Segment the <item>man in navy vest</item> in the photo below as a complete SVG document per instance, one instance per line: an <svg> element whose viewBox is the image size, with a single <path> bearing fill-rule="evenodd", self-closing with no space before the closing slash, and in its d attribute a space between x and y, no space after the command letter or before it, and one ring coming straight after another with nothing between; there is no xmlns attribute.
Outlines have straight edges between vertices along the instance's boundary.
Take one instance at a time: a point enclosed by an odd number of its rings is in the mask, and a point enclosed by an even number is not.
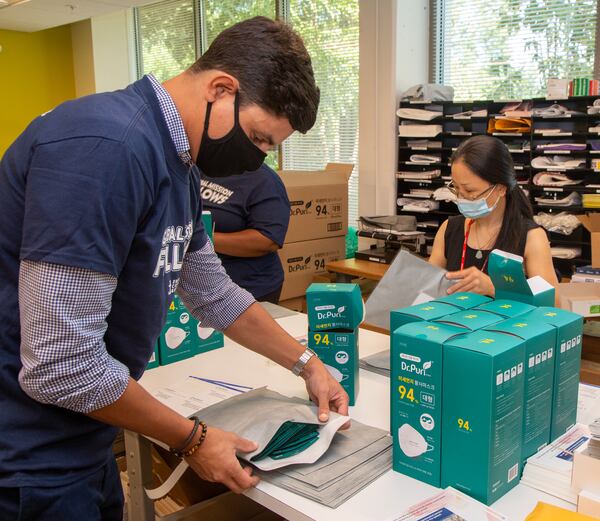
<svg viewBox="0 0 600 521"><path fill-rule="evenodd" d="M219 35L206 53L186 71L162 84L148 75L123 90L72 100L35 119L3 156L0 166L0 463L0 520L122 520L122 492L110 446L119 426L160 440L185 456L191 467L205 479L221 482L238 493L257 484L257 478L235 458L236 451L254 451L254 442L183 417L151 397L137 382L144 371L164 322L169 302L176 291L193 314L207 326L222 330L233 340L273 360L304 378L310 396L319 406L321 420L326 420L330 409L347 414L348 397L319 361L283 331L246 291L233 284L224 271L201 224L200 169L212 178L259 169L267 150L285 140L294 130L306 132L314 125L319 99L311 62L301 39L287 25L259 17L237 24Z"/></svg>

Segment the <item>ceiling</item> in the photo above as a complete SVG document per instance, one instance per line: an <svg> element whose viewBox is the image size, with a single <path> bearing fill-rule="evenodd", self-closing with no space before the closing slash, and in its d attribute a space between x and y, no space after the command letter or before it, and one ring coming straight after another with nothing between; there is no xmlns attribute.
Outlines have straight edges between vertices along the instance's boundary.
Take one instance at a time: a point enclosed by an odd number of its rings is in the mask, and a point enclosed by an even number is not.
<svg viewBox="0 0 600 521"><path fill-rule="evenodd" d="M155 2L158 0L30 0L26 1L14 0L0 0L0 29L31 32L50 28L71 23L131 7L135 7Z"/></svg>

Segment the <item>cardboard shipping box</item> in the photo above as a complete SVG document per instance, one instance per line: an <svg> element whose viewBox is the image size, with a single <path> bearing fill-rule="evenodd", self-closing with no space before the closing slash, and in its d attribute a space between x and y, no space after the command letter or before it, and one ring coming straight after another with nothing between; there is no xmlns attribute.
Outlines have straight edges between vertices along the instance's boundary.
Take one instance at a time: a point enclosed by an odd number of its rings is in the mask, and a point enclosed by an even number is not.
<svg viewBox="0 0 600 521"><path fill-rule="evenodd" d="M312 283L315 276L325 273L325 265L329 262L345 258L345 236L284 244L283 248L279 250L279 254L285 274L285 278L280 299L285 300L304 295L308 286Z"/></svg>
<svg viewBox="0 0 600 521"><path fill-rule="evenodd" d="M590 233L590 238L592 254L592 267L596 268L600 267L600 213L595 212L582 215L577 215L578 218L584 226Z"/></svg>
<svg viewBox="0 0 600 521"><path fill-rule="evenodd" d="M328 163L323 171L280 171L279 173L284 184L290 201L290 220L285 243L291 243L340 236L345 236L348 230L348 181L354 167L352 164Z"/></svg>
<svg viewBox="0 0 600 521"><path fill-rule="evenodd" d="M558 292L560 301L560 308L579 314L585 317L593 317L600 316L600 283L583 282L581 283L560 283Z"/></svg>

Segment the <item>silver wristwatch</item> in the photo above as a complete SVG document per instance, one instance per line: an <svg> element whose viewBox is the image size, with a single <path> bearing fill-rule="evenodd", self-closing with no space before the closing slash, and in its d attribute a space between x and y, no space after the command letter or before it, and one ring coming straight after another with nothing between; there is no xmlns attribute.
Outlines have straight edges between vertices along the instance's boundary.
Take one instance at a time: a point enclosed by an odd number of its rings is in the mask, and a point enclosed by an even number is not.
<svg viewBox="0 0 600 521"><path fill-rule="evenodd" d="M306 349L291 370L294 375L299 376L308 362L315 354L311 349L307 348Z"/></svg>

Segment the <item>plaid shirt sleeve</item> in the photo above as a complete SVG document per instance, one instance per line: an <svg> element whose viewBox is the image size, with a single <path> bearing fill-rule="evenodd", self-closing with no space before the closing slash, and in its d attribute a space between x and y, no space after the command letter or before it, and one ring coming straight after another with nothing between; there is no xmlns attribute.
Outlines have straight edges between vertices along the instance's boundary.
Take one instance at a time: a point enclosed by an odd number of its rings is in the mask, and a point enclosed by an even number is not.
<svg viewBox="0 0 600 521"><path fill-rule="evenodd" d="M25 260L21 262L19 278L19 298L21 333L21 354L22 368L19 374L19 382L24 392L37 401L62 407L80 413L88 413L115 402L124 392L129 380L129 372L126 366L109 355L103 339L107 328L106 318L111 310L111 299L117 283L116 277L91 270L55 264Z"/></svg>
<svg viewBox="0 0 600 521"><path fill-rule="evenodd" d="M236 321L243 312L256 301L248 291L241 288L232 281L225 271L220 260L214 251L212 241L207 241L203 247L196 251L187 253L184 259L177 292L190 312L204 325L223 331Z"/></svg>

